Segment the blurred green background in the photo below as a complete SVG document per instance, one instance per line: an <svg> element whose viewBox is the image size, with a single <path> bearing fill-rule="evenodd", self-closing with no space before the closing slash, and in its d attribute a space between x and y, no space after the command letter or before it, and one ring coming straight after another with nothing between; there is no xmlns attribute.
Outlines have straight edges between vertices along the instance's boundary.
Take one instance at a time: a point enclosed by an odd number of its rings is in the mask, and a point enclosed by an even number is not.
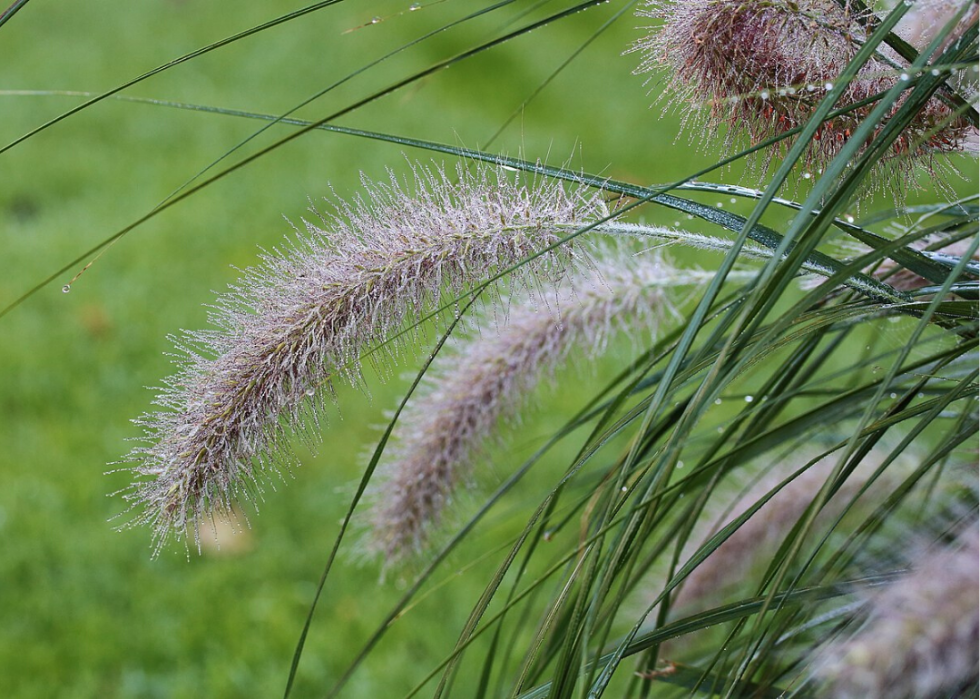
<svg viewBox="0 0 980 699"><path fill-rule="evenodd" d="M357 193L359 172L375 179L431 155L373 141L320 132L305 135L166 210L110 248L65 294L60 290L89 259L77 264L0 320L0 697L231 697L280 695L315 586L383 415L407 384L399 379L382 386L369 370L366 392L340 387L337 411L325 428L319 457L298 446L302 465L288 481L271 486L251 529L188 559L180 548L152 559L148 530L113 531L124 503L106 495L127 485L127 474L105 474L140 432L129 421L150 407L153 386L170 374L168 333L206 327L206 305L266 248L278 245L314 204L334 188L341 198ZM340 119L339 124L539 159L638 183L667 183L716 159L691 146L674 117L664 119L646 80L630 74L639 59L624 53L647 22L628 14L595 40L487 147L487 141L520 105L623 4L602 4L431 76ZM260 126L260 122L107 99L0 154L0 303L5 307L62 266L153 209L172 192ZM28 3L0 32L0 146L81 102L81 97L12 94L20 90L105 91L172 59L302 6L298 3L167 0ZM413 12L408 2L339 3L204 55L129 89L127 95L278 114L389 51L477 9L472 3L432 2ZM319 696L334 682L401 592L398 578L381 583L376 565L355 563L358 542L351 539L314 620L294 696ZM485 579L476 574L425 600L398 622L346 691L344 696L396 696L413 687L448 651ZM545 14L534 3L520 2L437 36L366 72L297 114L316 120L449 56ZM560 406L579 406L621 360L614 354L576 385L548 391L543 407L499 456L487 481L494 483L564 417ZM505 511L488 521L484 542L505 541L515 524ZM292 131L275 126L226 162L234 162ZM514 501L513 511L539 502L547 477ZM472 551L448 561L446 578L477 557ZM672 224L676 216L647 209L648 220ZM411 358L391 372L395 377L414 368Z"/></svg>

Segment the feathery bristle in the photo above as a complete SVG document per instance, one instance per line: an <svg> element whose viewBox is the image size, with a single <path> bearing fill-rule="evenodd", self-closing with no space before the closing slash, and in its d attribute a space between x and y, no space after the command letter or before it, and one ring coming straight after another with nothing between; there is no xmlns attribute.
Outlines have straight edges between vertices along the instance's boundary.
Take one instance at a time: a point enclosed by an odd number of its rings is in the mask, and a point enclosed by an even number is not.
<svg viewBox="0 0 980 699"><path fill-rule="evenodd" d="M668 68L668 88L694 109L686 114L709 128L695 130L709 137L727 125L729 141L745 133L754 144L805 124L869 35L856 9L832 0L675 0L650 0L638 14L663 20L663 26L634 44L633 50L643 54L637 74ZM911 183L912 166L915 161L931 166L933 154L960 151L975 129L938 98L931 99L884 158L895 176ZM822 123L802 159L803 177L814 175L836 156L874 106L874 102ZM905 63L897 56L871 58L844 89L838 107L854 104L892 88L900 79ZM784 145L764 153L765 164L788 147ZM902 105L904 96L895 103L884 121Z"/></svg>
<svg viewBox="0 0 980 699"><path fill-rule="evenodd" d="M202 518L225 515L239 498L254 497L262 479L290 463L283 436L294 429L314 439L324 391L335 378L357 380L359 355L366 349L380 344L407 319L415 319L445 291L458 292L464 285L480 281L555 244L564 235L608 212L599 196L582 191L566 192L559 184L546 182L521 187L503 170L456 171L455 182L440 169L413 168L414 189L409 194L393 173L388 184L364 183L369 198L351 204L339 203L321 228L312 224L283 252L264 256L264 265L248 271L233 291L219 298L210 317L217 330L186 332L176 341L180 367L155 402L164 409L146 414L136 422L144 427L145 443L126 457L139 479L123 495L136 513L132 523L152 526L158 550L169 537L183 538L191 528L197 541ZM570 255L566 246L520 269L519 274L549 275L557 282Z"/></svg>
<svg viewBox="0 0 980 699"><path fill-rule="evenodd" d="M664 291L711 280L713 273L677 270L658 258L650 256L629 258L620 254L601 256L609 260L569 280L568 289L545 307L535 303L513 308L506 323L494 337L475 337L457 352L436 359L421 395L407 407L402 419L404 426L393 449L394 458L383 473L383 484L374 491L368 548L392 563L421 548L455 488L467 475L501 422L513 418L539 380L559 367L573 348L591 357L601 352L612 331L623 330L636 337L652 333L667 306Z"/></svg>

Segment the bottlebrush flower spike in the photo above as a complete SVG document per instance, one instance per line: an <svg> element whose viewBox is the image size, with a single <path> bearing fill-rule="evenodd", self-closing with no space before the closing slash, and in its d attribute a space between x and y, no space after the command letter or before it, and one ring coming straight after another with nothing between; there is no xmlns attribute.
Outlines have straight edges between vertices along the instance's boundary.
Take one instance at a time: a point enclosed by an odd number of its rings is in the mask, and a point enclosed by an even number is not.
<svg viewBox="0 0 980 699"><path fill-rule="evenodd" d="M825 681L826 696L867 699L913 697L967 696L969 686L976 687L980 647L978 643L980 604L978 600L980 543L975 522L952 547L930 551L924 555L910 573L870 598L870 612L866 626L851 638L831 645L818 675Z"/></svg>
<svg viewBox="0 0 980 699"><path fill-rule="evenodd" d="M408 404L402 415L403 430L396 434L392 460L380 474L382 481L373 494L366 547L389 563L402 559L421 548L454 490L467 476L501 421L512 420L537 382L557 368L574 348L592 355L599 353L614 330L620 329L636 335L652 333L667 306L664 291L711 280L715 273L675 269L654 255L630 258L621 253L596 255L605 262L571 279L568 289L549 305L532 304L512 309L508 321L493 337L474 337L456 352L436 359L416 400Z"/></svg>
<svg viewBox="0 0 980 699"><path fill-rule="evenodd" d="M663 27L635 43L632 50L643 54L637 74L668 68L670 90L696 106L688 115L709 125L700 132L711 135L727 124L729 144L736 135L747 134L754 144L805 124L868 36L855 10L831 0L651 0L637 14L663 20ZM938 99L933 98L895 142L887 159L908 179L912 157L932 164L932 154L959 151L975 130ZM823 123L802 159L805 170L818 170L836 155L875 105L870 104ZM905 65L896 55L889 57L899 68L881 59L870 59L843 92L838 108L858 102L893 87ZM707 115L696 109L700 104L708 107ZM898 110L901 98L890 112Z"/></svg>
<svg viewBox="0 0 980 699"><path fill-rule="evenodd" d="M291 462L282 438L293 429L313 439L325 388L338 377L356 381L361 352L382 342L408 318L416 318L445 291L454 293L540 251L608 211L599 196L582 191L567 192L557 183L540 182L520 187L505 171L482 169L473 175L459 166L454 182L440 169L413 168L414 190L408 194L393 173L386 185L363 181L369 198L336 205L335 212L322 218L324 229L306 222L307 231L282 251L264 256L264 265L248 271L231 292L219 298L209 319L219 329L184 333L175 342L180 353L179 370L154 402L164 409L145 414L136 422L144 427L144 444L132 450L126 459L138 478L123 494L135 515L130 525L147 524L153 528L156 552L170 538L193 535L198 544L202 519L227 516L236 500L261 494L261 480ZM572 253L565 251L548 254L517 272L521 275L550 275L556 283Z"/></svg>

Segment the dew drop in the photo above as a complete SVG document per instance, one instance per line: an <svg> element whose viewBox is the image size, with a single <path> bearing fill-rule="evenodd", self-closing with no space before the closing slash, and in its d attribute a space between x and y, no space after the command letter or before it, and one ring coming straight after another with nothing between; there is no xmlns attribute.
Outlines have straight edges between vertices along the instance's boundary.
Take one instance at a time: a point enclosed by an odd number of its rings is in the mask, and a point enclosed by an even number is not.
<svg viewBox="0 0 980 699"><path fill-rule="evenodd" d="M626 486L622 486L621 488L621 492L628 492L628 487Z"/></svg>
<svg viewBox="0 0 980 699"><path fill-rule="evenodd" d="M769 95L770 96L768 91L762 91L760 94L760 98L764 101L769 99Z"/></svg>
<svg viewBox="0 0 980 699"><path fill-rule="evenodd" d="M855 220L853 216L851 215L845 215L845 220L849 223L853 224Z"/></svg>
<svg viewBox="0 0 980 699"><path fill-rule="evenodd" d="M834 84L832 82L829 82L825 83L824 87L826 91L830 91L834 88Z"/></svg>
<svg viewBox="0 0 980 699"><path fill-rule="evenodd" d="M680 225L680 221L674 221L673 224L675 227L679 227Z"/></svg>
<svg viewBox="0 0 980 699"><path fill-rule="evenodd" d="M779 96L786 96L788 93L786 89L784 88L783 88L778 91Z"/></svg>
<svg viewBox="0 0 980 699"><path fill-rule="evenodd" d="M733 197L731 198L730 199L730 203L734 204L737 203L737 198Z"/></svg>
<svg viewBox="0 0 980 699"><path fill-rule="evenodd" d="M932 76L938 76L940 75L940 71L937 69L932 69L930 72Z"/></svg>
<svg viewBox="0 0 980 699"><path fill-rule="evenodd" d="M305 392L306 395L310 397L314 396L316 393L315 389L310 388L312 389L307 389Z"/></svg>
<svg viewBox="0 0 980 699"><path fill-rule="evenodd" d="M891 393L890 394L890 398L893 399L897 399L897 393L893 392Z"/></svg>
<svg viewBox="0 0 980 699"><path fill-rule="evenodd" d="M817 87L812 84L810 84L806 86L807 91L812 92L816 91Z"/></svg>
<svg viewBox="0 0 980 699"><path fill-rule="evenodd" d="M717 202L716 205L717 208L723 208L723 203L721 202Z"/></svg>
<svg viewBox="0 0 980 699"><path fill-rule="evenodd" d="M380 23L383 19L381 17L375 16L376 17L372 17L368 23L372 25Z"/></svg>
<svg viewBox="0 0 980 699"><path fill-rule="evenodd" d="M720 398L718 398L714 400L715 405L721 405L722 403L722 399Z"/></svg>
<svg viewBox="0 0 980 699"><path fill-rule="evenodd" d="M744 399L746 401L745 402L749 403L753 402L754 398L752 395L746 395Z"/></svg>
<svg viewBox="0 0 980 699"><path fill-rule="evenodd" d="M422 5L419 3L414 3L409 6L408 10L411 12L417 11L422 9Z"/></svg>
<svg viewBox="0 0 980 699"><path fill-rule="evenodd" d="M552 539L554 534L552 530L548 530L543 533L542 538L545 542L550 542Z"/></svg>
<svg viewBox="0 0 980 699"><path fill-rule="evenodd" d="M811 179L812 175L810 174L812 173L806 172L801 176L805 179Z"/></svg>
<svg viewBox="0 0 980 699"><path fill-rule="evenodd" d="M684 467L684 462L682 461L678 461L676 468L679 469L683 469Z"/></svg>
<svg viewBox="0 0 980 699"><path fill-rule="evenodd" d="M908 74L903 72L899 76L901 81L907 81L911 78Z"/></svg>
<svg viewBox="0 0 980 699"><path fill-rule="evenodd" d="M69 293L71 290L71 284L67 284L62 287L62 292L65 293Z"/></svg>

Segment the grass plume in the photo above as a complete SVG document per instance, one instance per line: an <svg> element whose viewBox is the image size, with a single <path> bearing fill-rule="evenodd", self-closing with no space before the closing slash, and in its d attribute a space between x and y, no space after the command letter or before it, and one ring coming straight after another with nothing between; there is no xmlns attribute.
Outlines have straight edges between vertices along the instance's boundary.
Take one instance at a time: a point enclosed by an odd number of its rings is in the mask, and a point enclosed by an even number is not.
<svg viewBox="0 0 980 699"><path fill-rule="evenodd" d="M775 1L745 0L649 0L638 13L664 22L632 47L643 56L636 73L669 70L667 93L680 97L686 117L704 138L727 129L727 147L733 139L745 135L754 144L805 124L869 35L864 19L853 5L832 0ZM938 98L931 99L885 158L894 174L911 184L913 163L932 164L934 154L962 151L965 143L975 138L975 129ZM822 123L802 159L805 178L815 173L836 156L875 105L873 101ZM865 102L909 77L902 72L907 65L897 55L879 56L868 61L845 89L838 107ZM898 99L888 114L898 112L904 100ZM771 148L764 157L771 160L776 154Z"/></svg>
<svg viewBox="0 0 980 699"><path fill-rule="evenodd" d="M669 305L667 294L683 286L709 281L714 273L675 269L658 256L648 254L634 257L606 252L597 266L569 279L568 287L550 304L531 303L512 309L506 322L494 336L473 337L450 356L438 358L428 377L426 388L408 408L402 419L404 426L383 476L384 480L374 494L368 547L388 561L397 561L421 549L459 483L466 480L488 442L492 441L501 422L513 421L538 381L554 372L571 354L597 357L614 331L623 331L638 339L653 334Z"/></svg>
<svg viewBox="0 0 980 699"><path fill-rule="evenodd" d="M151 525L157 551L171 535L181 540L190 528L198 542L202 519L227 516L236 501L261 494L261 479L291 465L285 435L296 430L314 441L324 393L337 377L353 382L359 375L359 358L366 349L379 345L408 319L416 319L444 292L455 293L558 242L563 231L588 222L607 212L600 198L580 191L568 193L557 183L540 182L525 187L503 170L480 169L473 174L459 166L453 178L441 169L415 166L410 188L391 175L387 183L364 182L367 198L339 204L317 224L306 222L306 230L281 251L264 255L264 264L246 272L240 282L217 300L210 318L216 329L183 333L176 341L180 367L154 402L163 409L145 414L137 421L144 429L145 443L127 455L138 480L123 495L135 513L130 523ZM521 269L520 274L547 274L556 282L571 253L558 250Z"/></svg>

